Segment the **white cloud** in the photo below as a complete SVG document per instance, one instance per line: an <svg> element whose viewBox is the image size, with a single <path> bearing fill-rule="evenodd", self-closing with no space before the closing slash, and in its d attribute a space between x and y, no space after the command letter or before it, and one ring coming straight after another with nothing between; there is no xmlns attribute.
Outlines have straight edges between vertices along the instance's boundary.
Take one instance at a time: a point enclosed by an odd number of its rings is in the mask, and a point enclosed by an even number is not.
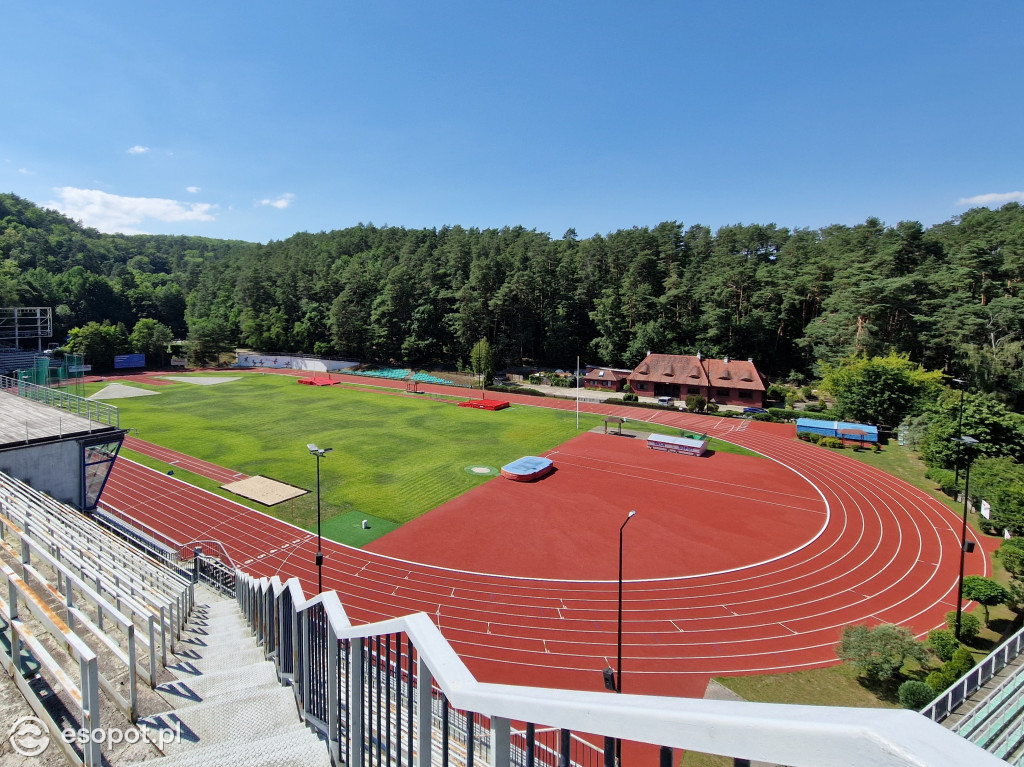
<svg viewBox="0 0 1024 767"><path fill-rule="evenodd" d="M128 149L127 152L134 155L144 154L150 151L149 147L139 145L135 145Z"/></svg>
<svg viewBox="0 0 1024 767"><path fill-rule="evenodd" d="M972 197L962 198L955 203L959 206L985 206L993 204L999 204L1013 201L1024 202L1024 192L1018 191L1004 193L992 193L977 195Z"/></svg>
<svg viewBox="0 0 1024 767"><path fill-rule="evenodd" d="M186 188L186 191L192 194L196 194L200 192L201 188L197 186L190 186Z"/></svg>
<svg viewBox="0 0 1024 767"><path fill-rule="evenodd" d="M208 203L185 203L170 199L139 197L124 197L96 190L62 187L54 189L61 201L45 203L49 207L53 207L75 220L79 220L85 225L107 233L118 232L129 234L143 233L136 227L147 219L164 222L199 221L213 221L216 217L210 212L216 207Z"/></svg>
<svg viewBox="0 0 1024 767"><path fill-rule="evenodd" d="M36 175L32 172L25 168L18 168L18 173L25 175Z"/></svg>
<svg viewBox="0 0 1024 767"><path fill-rule="evenodd" d="M289 207L294 199L295 195L291 193L285 193L273 200L268 198L259 201L257 204L261 206L270 206L279 209L284 209Z"/></svg>

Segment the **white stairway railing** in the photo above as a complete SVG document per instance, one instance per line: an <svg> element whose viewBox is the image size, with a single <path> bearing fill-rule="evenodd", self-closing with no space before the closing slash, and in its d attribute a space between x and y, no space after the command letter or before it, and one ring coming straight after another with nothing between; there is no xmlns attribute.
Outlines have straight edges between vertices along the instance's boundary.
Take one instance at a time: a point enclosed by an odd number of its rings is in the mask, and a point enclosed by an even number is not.
<svg viewBox="0 0 1024 767"><path fill-rule="evenodd" d="M281 681L292 684L304 720L327 737L335 763L355 767L513 767L611 767L615 760L615 738L661 746L661 764L673 764L673 749L684 749L795 767L944 767L953 763L975 767L1004 767L1006 763L917 713L912 711L767 704L603 693L479 683L425 613L419 614L353 627L334 591L307 598L296 580L256 579L236 570L236 598L268 657L275 659Z"/></svg>

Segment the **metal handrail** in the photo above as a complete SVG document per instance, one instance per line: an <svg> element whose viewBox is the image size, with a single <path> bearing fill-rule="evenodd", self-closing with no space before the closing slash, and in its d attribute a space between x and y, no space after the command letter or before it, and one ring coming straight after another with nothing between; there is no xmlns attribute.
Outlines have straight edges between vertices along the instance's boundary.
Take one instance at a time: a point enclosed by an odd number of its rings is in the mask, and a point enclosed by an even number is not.
<svg viewBox="0 0 1024 767"><path fill-rule="evenodd" d="M281 673L291 667L296 698L306 721L324 734L335 760L360 765L367 758L390 763L407 747L424 755L432 749L435 738L448 739L448 722L437 733L431 708L435 687L446 699L445 711L465 712L471 728L475 711L489 723L494 767L510 767L511 722L535 722L558 729L559 764L572 763L573 732L634 741L797 767L937 766L955 763L983 767L1005 766L1002 761L946 729L910 711L771 704L602 693L483 683L477 680L426 614L420 613L353 627L335 591L306 598L297 579L257 578L236 572L236 597L250 626ZM388 696L392 684L381 685L382 669L392 669L390 657L393 643L409 643L403 657L416 659L399 672L404 703L393 704ZM291 659L282 659L280 637L291 634ZM409 723L393 728L393 706ZM470 749L466 752L465 767L473 767ZM605 764L613 750L604 748Z"/></svg>
<svg viewBox="0 0 1024 767"><path fill-rule="evenodd" d="M117 407L106 403L88 399L47 387L25 382L9 376L0 375L0 390L38 402L108 426L119 427L119 411Z"/></svg>
<svg viewBox="0 0 1024 767"><path fill-rule="evenodd" d="M1024 649L1024 627L1002 643L961 678L957 680L920 711L921 714L935 722L941 722L974 693L1020 655Z"/></svg>

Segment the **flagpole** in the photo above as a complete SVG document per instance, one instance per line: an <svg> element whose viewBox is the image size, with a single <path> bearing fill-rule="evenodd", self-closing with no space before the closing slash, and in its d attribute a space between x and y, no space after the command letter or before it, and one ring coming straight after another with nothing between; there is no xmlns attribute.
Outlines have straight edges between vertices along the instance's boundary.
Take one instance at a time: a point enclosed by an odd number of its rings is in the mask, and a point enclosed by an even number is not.
<svg viewBox="0 0 1024 767"><path fill-rule="evenodd" d="M580 388L580 380L579 376L580 370L580 356L577 357L576 380L577 384L576 411L576 427L579 431L579 420Z"/></svg>

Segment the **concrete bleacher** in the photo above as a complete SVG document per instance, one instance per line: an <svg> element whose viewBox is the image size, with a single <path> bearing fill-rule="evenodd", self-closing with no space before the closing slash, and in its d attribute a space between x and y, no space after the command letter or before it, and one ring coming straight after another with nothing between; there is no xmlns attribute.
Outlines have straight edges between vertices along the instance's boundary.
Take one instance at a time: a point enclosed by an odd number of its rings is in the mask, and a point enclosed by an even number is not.
<svg viewBox="0 0 1024 767"><path fill-rule="evenodd" d="M2 711L16 724L22 717L35 717L28 724L31 745L39 741L40 727L47 747L71 764L119 766L144 762L163 767L191 765L330 765L326 748L299 721L289 693L278 686L272 663L264 660L232 599L192 583L187 569L160 562L100 527L91 519L0 472L0 569L6 588L0 587L0 665L4 666ZM203 562L194 560L191 572L201 572ZM70 743L61 733L71 731Z"/></svg>
<svg viewBox="0 0 1024 767"><path fill-rule="evenodd" d="M35 359L39 356L40 352L26 352L21 350L8 348L6 349L0 349L0 375L7 375L16 370L32 368L35 364Z"/></svg>
<svg viewBox="0 0 1024 767"><path fill-rule="evenodd" d="M412 373L411 369L405 368L398 369L390 368L378 368L370 370L345 370L344 372L349 375L368 377L380 378L388 380L406 380Z"/></svg>
<svg viewBox="0 0 1024 767"><path fill-rule="evenodd" d="M411 376L411 380L423 383L429 383L449 386L454 385L452 381L435 375L423 372L417 372Z"/></svg>
<svg viewBox="0 0 1024 767"><path fill-rule="evenodd" d="M957 711L951 730L1011 764L1018 765L1024 763L1024 664L1017 662L1005 670L1009 672L1004 674L982 695L976 694Z"/></svg>

